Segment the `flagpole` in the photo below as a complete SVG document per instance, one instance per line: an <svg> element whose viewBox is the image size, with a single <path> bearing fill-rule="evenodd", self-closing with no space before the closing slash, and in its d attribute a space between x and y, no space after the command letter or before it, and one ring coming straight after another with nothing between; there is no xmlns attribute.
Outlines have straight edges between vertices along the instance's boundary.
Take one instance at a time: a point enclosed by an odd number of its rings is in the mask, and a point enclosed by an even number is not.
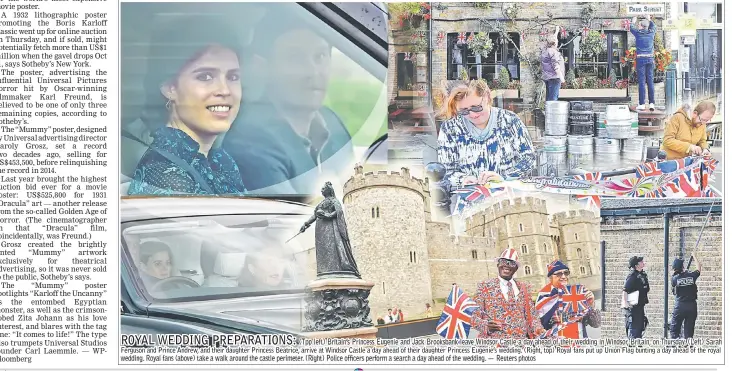
<svg viewBox="0 0 732 371"><path fill-rule="evenodd" d="M712 203L709 210L697 240L693 251L697 251L698 246L700 242L703 232L710 218L716 199L712 201ZM689 261L686 268L688 270L690 267L693 260L693 256Z"/></svg>

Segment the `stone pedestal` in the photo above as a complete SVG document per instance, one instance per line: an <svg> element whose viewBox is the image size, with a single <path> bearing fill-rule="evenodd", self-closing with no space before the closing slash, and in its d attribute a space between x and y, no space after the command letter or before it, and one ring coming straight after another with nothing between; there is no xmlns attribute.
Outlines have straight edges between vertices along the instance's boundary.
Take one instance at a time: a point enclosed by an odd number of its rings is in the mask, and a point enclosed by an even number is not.
<svg viewBox="0 0 732 371"><path fill-rule="evenodd" d="M313 338L376 338L377 329L373 325L370 315L370 310L368 299L370 291L374 284L354 277L355 278L335 278L319 279L310 283L307 287L304 331L306 336Z"/></svg>

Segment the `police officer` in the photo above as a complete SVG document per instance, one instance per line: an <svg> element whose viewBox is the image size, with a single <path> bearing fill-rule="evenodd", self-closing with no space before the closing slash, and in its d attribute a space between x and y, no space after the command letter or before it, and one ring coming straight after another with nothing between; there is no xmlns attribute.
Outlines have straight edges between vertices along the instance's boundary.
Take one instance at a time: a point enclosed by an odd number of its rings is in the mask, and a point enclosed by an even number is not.
<svg viewBox="0 0 732 371"><path fill-rule="evenodd" d="M677 340L680 336L682 324L684 331L684 338L692 338L694 334L695 322L697 315L697 289L696 280L699 278L702 267L700 262L691 254L691 260L696 260L697 270L692 272L684 269L684 263L683 259L675 259L672 266L674 272L671 279L671 284L675 294L676 298L675 306L672 317L671 330L671 337Z"/></svg>
<svg viewBox="0 0 732 371"><path fill-rule="evenodd" d="M644 308L648 302L648 294L650 287L647 275L644 270L645 264L642 257L634 256L629 259L629 267L631 271L627 277L624 287L625 295L638 291L638 303L632 306L627 314L629 323L628 328L628 335L630 339L642 338L646 325L646 320Z"/></svg>

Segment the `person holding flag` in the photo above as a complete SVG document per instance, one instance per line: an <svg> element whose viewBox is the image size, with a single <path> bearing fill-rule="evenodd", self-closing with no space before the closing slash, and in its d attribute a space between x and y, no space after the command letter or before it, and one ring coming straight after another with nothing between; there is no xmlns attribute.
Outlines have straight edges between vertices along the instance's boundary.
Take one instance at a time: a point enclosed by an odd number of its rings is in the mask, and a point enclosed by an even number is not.
<svg viewBox="0 0 732 371"><path fill-rule="evenodd" d="M684 263L683 259L675 259L672 266L674 272L671 279L671 283L676 300L673 312L671 326L671 336L674 340L680 338L681 329L683 324L684 335L683 338L688 339L694 336L695 323L697 316L697 286L696 282L700 275L702 266L698 259L692 254L689 262L696 260L697 269L693 272L683 268Z"/></svg>
<svg viewBox="0 0 732 371"><path fill-rule="evenodd" d="M512 278L518 269L517 250L510 248L503 251L497 260L498 276L481 282L477 286L476 301L478 308L473 313L471 321L472 326L479 332L478 338L511 338L515 339L524 338L538 338L546 333L530 297L528 284L516 281Z"/></svg>
<svg viewBox="0 0 732 371"><path fill-rule="evenodd" d="M600 328L601 322L600 313L594 307L594 294L582 285L569 285L570 270L561 260L555 260L547 266L549 282L539 293L535 305L543 326L549 332L548 336L575 339L588 338L586 327Z"/></svg>

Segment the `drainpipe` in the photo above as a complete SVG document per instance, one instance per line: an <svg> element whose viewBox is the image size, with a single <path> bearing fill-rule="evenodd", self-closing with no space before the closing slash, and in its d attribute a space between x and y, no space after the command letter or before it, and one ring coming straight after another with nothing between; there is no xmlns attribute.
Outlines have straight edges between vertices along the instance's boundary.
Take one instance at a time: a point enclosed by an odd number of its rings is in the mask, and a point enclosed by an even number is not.
<svg viewBox="0 0 732 371"><path fill-rule="evenodd" d="M601 241L600 251L601 257L601 293L602 297L601 304L601 311L605 313L606 307L606 284L605 286L606 278L606 262L605 258L606 246L606 241Z"/></svg>
<svg viewBox="0 0 732 371"><path fill-rule="evenodd" d="M432 37L433 23L432 9L430 9L430 18L428 23L427 38L428 42L427 65L427 89L428 107L433 108L432 83L432 63L433 41Z"/></svg>
<svg viewBox="0 0 732 371"><path fill-rule="evenodd" d="M686 254L685 247L685 230L684 228L680 228L680 240L679 257L683 259Z"/></svg>
<svg viewBox="0 0 732 371"><path fill-rule="evenodd" d="M664 264L664 315L663 319L664 333L664 338L668 338L668 321L669 305L668 292L669 280L668 278L669 274L669 266L668 264L669 260L670 220L671 215L668 213L664 213Z"/></svg>

